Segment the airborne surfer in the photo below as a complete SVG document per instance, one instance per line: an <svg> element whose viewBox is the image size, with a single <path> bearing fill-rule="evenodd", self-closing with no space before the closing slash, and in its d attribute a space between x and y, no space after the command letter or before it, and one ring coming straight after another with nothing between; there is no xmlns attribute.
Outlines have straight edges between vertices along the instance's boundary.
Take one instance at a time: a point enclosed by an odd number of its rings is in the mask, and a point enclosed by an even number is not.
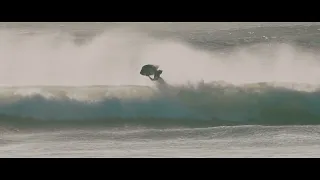
<svg viewBox="0 0 320 180"><path fill-rule="evenodd" d="M158 70L159 66L155 65L147 64L148 65L144 65L141 70L140 73L142 75L147 76L151 79L149 80L155 81L159 79L161 74L162 74L162 70ZM154 76L152 79L151 75L155 75Z"/></svg>

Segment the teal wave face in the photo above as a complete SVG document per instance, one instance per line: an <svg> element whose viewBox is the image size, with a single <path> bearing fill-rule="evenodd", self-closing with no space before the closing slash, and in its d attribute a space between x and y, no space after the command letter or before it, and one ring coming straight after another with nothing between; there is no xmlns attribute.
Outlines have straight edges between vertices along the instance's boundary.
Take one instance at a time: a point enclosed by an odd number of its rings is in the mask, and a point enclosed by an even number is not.
<svg viewBox="0 0 320 180"><path fill-rule="evenodd" d="M166 84L162 84L156 89L152 90L146 87L134 88L136 93L141 92L141 97L136 95L132 97L119 98L122 91L133 87L125 87L114 92L119 95L106 97L102 95L98 101L95 92L108 92L109 87L94 88L90 91L83 92L80 88L74 88L83 94L87 94L87 100L71 98L65 95L61 96L62 91L69 92L71 90L62 88L58 91L43 87L41 93L24 96L10 96L14 101L2 102L0 106L0 114L4 115L0 122L18 121L25 118L29 121L43 123L63 123L72 122L77 123L82 122L86 124L95 123L124 125L131 124L140 125L169 126L173 125L188 126L203 126L257 124L268 125L320 124L320 92L315 88L311 91L305 91L265 84L258 84L243 86L222 85L217 84L200 84L197 86L170 86ZM143 93L151 91L154 93L146 98ZM91 95L96 101L88 101ZM50 92L52 96L45 96Z"/></svg>

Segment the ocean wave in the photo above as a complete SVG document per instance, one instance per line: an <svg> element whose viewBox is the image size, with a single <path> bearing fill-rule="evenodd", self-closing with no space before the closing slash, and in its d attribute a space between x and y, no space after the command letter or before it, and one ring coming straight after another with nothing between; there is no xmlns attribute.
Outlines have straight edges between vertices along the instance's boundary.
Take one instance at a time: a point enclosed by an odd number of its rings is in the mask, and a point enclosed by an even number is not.
<svg viewBox="0 0 320 180"><path fill-rule="evenodd" d="M132 124L139 125L150 125L159 126L163 125L198 126L234 125L253 124L276 125L311 124L320 124L320 92L317 86L304 84L284 83L257 83L237 86L221 82L214 83L202 83L195 85L173 86L166 84L159 84L155 87L139 86L126 86L112 87L108 86L76 87L4 87L0 89L0 111L1 117L0 123L30 123L34 122L42 124L70 123L81 124L104 124L109 125L113 124L122 125Z"/></svg>
<svg viewBox="0 0 320 180"><path fill-rule="evenodd" d="M54 33L17 34L17 31L7 30L0 31L0 83L6 86L0 87L0 123L31 124L29 125L58 123L67 124L114 124L123 125L127 124L146 125L180 125L207 126L233 124L318 124L320 115L320 103L319 98L320 72L319 53L309 48L309 44L313 44L317 47L317 27L297 27L293 28L268 29L271 33L266 34L263 28L217 32L216 34L205 33L189 36L181 35L177 37L165 36L161 38L145 32L120 29L107 30L89 37L60 32ZM155 84L147 78L139 75L140 68L146 64L158 64L163 71L162 76L166 81ZM303 34L287 37L288 31L293 33L298 29ZM302 39L304 46L296 46ZM81 43L77 43L79 38L86 39Z"/></svg>

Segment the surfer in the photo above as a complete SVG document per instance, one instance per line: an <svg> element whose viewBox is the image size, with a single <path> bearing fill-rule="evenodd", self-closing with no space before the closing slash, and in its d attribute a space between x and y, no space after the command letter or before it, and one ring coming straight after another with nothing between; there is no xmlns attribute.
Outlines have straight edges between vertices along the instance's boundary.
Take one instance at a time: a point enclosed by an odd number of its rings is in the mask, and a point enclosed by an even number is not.
<svg viewBox="0 0 320 180"><path fill-rule="evenodd" d="M151 79L149 80L155 81L159 79L161 74L162 74L162 70L158 70L159 66L155 65L147 64L148 65L144 65L141 70L140 73L142 75L147 76ZM154 76L152 79L151 75L155 75Z"/></svg>

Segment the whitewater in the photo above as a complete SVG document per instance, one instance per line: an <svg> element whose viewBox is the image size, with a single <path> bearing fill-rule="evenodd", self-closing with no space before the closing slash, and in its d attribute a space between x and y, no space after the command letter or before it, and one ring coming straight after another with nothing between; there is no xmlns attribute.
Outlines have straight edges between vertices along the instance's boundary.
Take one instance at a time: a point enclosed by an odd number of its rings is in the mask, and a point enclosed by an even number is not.
<svg viewBox="0 0 320 180"><path fill-rule="evenodd" d="M320 40L320 23L314 23L0 23L0 157L310 157L319 156L320 110L320 55L318 51ZM161 81L153 81L139 74L141 67L146 64L157 64L163 71Z"/></svg>

